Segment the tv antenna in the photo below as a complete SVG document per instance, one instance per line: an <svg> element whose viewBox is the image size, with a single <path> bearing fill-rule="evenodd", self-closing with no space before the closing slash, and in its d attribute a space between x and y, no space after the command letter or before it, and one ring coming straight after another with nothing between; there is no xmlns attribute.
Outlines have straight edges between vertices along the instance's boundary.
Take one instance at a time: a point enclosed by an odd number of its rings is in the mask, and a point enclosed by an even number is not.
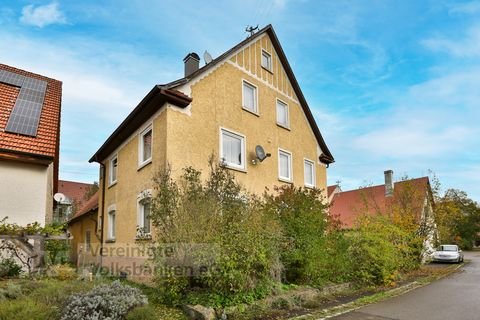
<svg viewBox="0 0 480 320"><path fill-rule="evenodd" d="M251 36L257 31L258 31L259 28L258 23L256 27L251 26L247 26L245 30L245 31L250 33L249 37L250 36Z"/></svg>

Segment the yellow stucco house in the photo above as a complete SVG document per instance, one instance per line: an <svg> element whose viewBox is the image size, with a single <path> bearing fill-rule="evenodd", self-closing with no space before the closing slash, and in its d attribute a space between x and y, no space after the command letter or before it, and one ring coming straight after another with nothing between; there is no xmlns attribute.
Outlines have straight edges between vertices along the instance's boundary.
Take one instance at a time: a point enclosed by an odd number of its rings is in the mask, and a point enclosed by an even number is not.
<svg viewBox="0 0 480 320"><path fill-rule="evenodd" d="M156 172L169 165L174 177L178 177L186 166L191 166L208 173L208 159L213 153L233 172L238 180L249 192L262 193L266 188L287 183L299 186L314 187L326 190L326 172L328 166L334 159L322 137L272 26L268 25L215 59L206 59L206 64L200 68L200 57L192 52L185 57L185 77L167 84L155 86L111 135L89 161L101 164L99 207L99 225L105 250L102 265L115 269L113 262L123 264L133 261L127 252L117 253L120 247L131 248L136 246L137 226L150 231L148 216L153 185L152 178ZM260 145L270 156L261 161L257 158L256 149Z"/></svg>

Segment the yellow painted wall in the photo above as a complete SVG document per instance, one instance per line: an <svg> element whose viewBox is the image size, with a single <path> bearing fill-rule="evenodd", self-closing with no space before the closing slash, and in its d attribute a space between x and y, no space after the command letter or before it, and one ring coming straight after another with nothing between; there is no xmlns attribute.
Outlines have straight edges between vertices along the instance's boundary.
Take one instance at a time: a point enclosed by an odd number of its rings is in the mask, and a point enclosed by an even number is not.
<svg viewBox="0 0 480 320"><path fill-rule="evenodd" d="M76 219L73 223L69 224L68 230L73 238L71 244L71 258L73 263L77 264L81 264L85 262L84 256L86 239L86 231L90 229L91 235L91 244L94 249L100 242L96 235L96 226L97 212L92 213L86 214L80 218ZM90 257L88 260L91 261Z"/></svg>
<svg viewBox="0 0 480 320"><path fill-rule="evenodd" d="M304 186L304 157L315 162L316 186L321 189L326 189L326 167L318 161L318 144L269 38L265 35L204 75L183 87L175 88L194 98L192 104L185 109L169 106L163 107L153 120L153 156L152 163L138 170L138 155L139 135L148 124L141 128L111 156L118 155L117 183L106 187L105 196L105 205L99 204L105 213L104 239L108 240L108 206L116 206L116 238L114 243L107 243L105 247L136 246L135 239L137 220L137 197L140 192L153 188L152 177L168 163L171 167L173 176L178 177L182 172L182 168L192 166L205 172L204 177L208 174L208 157L214 153L219 160L220 127L246 135L246 171L234 171L238 180L249 192L262 193L267 186L271 191L273 186L284 184L278 178L278 149L282 148L292 153L293 159L293 184L300 186ZM242 79L257 86L258 98L258 115L242 109ZM288 103L289 108L290 128L286 129L276 124L276 98ZM253 164L255 145L262 145L271 157L256 165ZM272 55L272 73L260 67L262 47ZM110 158L105 161L107 178L110 171Z"/></svg>

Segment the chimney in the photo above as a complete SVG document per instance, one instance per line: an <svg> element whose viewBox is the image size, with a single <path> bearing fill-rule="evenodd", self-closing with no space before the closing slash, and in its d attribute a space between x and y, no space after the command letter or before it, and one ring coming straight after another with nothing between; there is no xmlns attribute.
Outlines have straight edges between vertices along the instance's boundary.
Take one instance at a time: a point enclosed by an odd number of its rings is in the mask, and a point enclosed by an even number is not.
<svg viewBox="0 0 480 320"><path fill-rule="evenodd" d="M195 52L191 52L183 59L185 67L185 75L183 76L187 77L199 69L199 67L200 57Z"/></svg>
<svg viewBox="0 0 480 320"><path fill-rule="evenodd" d="M393 176L393 171L391 170L386 170L385 172L384 170L385 184L385 195L386 197L390 197L393 196L394 187Z"/></svg>

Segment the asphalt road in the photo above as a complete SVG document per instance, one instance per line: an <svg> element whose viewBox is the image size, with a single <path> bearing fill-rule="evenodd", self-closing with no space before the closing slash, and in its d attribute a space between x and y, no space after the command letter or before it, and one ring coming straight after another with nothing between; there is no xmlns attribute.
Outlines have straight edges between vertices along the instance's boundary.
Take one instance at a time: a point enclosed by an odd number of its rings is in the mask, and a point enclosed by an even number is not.
<svg viewBox="0 0 480 320"><path fill-rule="evenodd" d="M414 320L418 319L427 320L480 320L480 251L474 252L465 252L465 260L472 260L466 264L458 272L450 276L428 285L409 292L403 295L381 302L364 307L355 311L331 318L337 320Z"/></svg>

